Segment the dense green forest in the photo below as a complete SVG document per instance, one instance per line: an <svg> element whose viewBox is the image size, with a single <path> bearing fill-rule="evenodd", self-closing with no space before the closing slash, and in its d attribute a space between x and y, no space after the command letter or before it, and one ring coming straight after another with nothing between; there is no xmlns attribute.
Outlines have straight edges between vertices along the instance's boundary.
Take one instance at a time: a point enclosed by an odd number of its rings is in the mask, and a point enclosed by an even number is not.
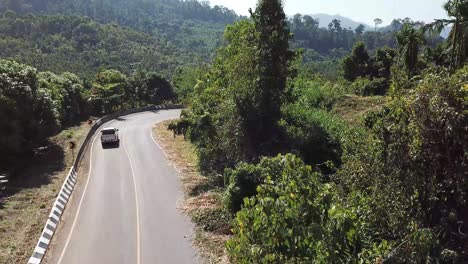
<svg viewBox="0 0 468 264"><path fill-rule="evenodd" d="M217 48L223 44L222 35L227 25L242 18L229 9L218 6L211 7L208 2L170 0L132 1L103 0L99 1L53 1L1 0L0 7L1 18L0 23L0 57L11 58L35 67L40 70L47 70L59 73L66 71L72 72L91 80L96 71L103 69L117 69L127 74L136 69L156 71L170 79L178 67L191 66L198 66L209 63ZM370 31L364 32L363 26L353 29L342 28L339 20L335 20L326 28L318 28L319 22L308 16L298 14L286 21L295 37L290 39L293 49L302 48L304 63L333 79L336 75L333 65L349 52L357 41L363 41L372 53L382 46L396 47L395 32L399 30L402 23L410 23L420 27L420 22L396 20L392 24L392 30L374 32ZM440 38L429 38L432 44L440 42Z"/></svg>
<svg viewBox="0 0 468 264"><path fill-rule="evenodd" d="M200 169L210 176L213 187L224 191L224 210L232 219L233 234L226 246L232 263L466 263L468 259L467 246L468 193L466 152L468 148L467 129L468 68L466 68L466 38L468 1L451 0L444 6L450 18L425 25L406 20L393 32L356 32L340 29L332 23L329 29L317 29L317 23L307 17L295 16L292 22L285 17L281 0L260 0L250 19L237 22L227 28L224 35L226 44L219 49L212 63L197 82L187 109L183 111L181 120L173 123L170 128L188 138L197 148ZM334 107L350 96L381 96L382 104L376 111L368 111L359 122L352 124L335 114ZM341 46L344 51L352 46L351 53L345 55L331 72L324 72L303 61L317 62L317 58L310 58L307 49L324 53L338 37L349 44ZM448 40L438 44L438 30L451 24L455 25ZM309 34L324 34L325 45ZM368 40L379 36L377 43ZM295 33L291 42L291 30Z"/></svg>
<svg viewBox="0 0 468 264"><path fill-rule="evenodd" d="M130 28L121 27L114 24L99 24L89 18L73 16L54 15L48 16L35 16L31 14L18 17L13 11L7 11L0 20L0 57L5 58L10 58L33 66L41 70L48 70L56 72L62 72L66 71L73 72L89 79L93 78L95 73L101 69L117 69L127 74L139 69L144 69L158 72L165 76L170 77L177 67L197 57L195 53L182 49L171 44L163 38L146 34Z"/></svg>
<svg viewBox="0 0 468 264"><path fill-rule="evenodd" d="M230 219L231 239L225 244L232 263L468 263L468 205L467 159L468 37L468 2L464 0L448 0L444 6L449 17L427 25L410 19L395 19L388 28L372 31L342 28L338 19L326 28L318 28L319 22L308 16L298 14L288 19L279 0L259 0L249 18L237 16L233 11L219 6L211 7L208 2L169 0L138 0L62 1L0 0L0 172L7 171L12 175L37 147L47 144L48 137L79 121L125 109L173 101L183 102L187 107L179 120L170 126L176 133L184 135L196 148L200 168L210 179L210 187L223 193L223 219ZM336 109L350 98L378 101L379 106L364 112L357 121L350 122ZM448 26L453 28L447 41L440 38L440 30Z"/></svg>
<svg viewBox="0 0 468 264"><path fill-rule="evenodd" d="M210 55L219 43L219 36L223 32L225 25L234 22L239 17L231 10L218 6L211 7L208 2L172 0L134 0L130 1L116 0L100 0L96 1L84 0L47 1L43 0L1 0L0 5L0 12L11 10L19 14L49 14L77 15L91 18L95 22L103 24L114 23L120 26L129 27L142 31L150 35L163 38L179 48L188 49L195 51L205 57Z"/></svg>

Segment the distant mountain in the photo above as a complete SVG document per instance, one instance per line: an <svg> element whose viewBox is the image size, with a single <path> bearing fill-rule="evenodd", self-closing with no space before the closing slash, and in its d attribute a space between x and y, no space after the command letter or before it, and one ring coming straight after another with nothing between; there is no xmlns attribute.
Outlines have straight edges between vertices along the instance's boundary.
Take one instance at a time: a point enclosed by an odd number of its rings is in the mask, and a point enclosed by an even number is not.
<svg viewBox="0 0 468 264"><path fill-rule="evenodd" d="M366 28L366 30L371 30L374 28L371 26L361 22L357 22L349 18L341 16L342 15L332 15L320 13L317 14L311 14L310 16L316 19L319 19L320 27L322 27L327 28L329 23L333 20L336 19L341 21L341 25L342 27L347 29L351 28L353 30L362 23Z"/></svg>

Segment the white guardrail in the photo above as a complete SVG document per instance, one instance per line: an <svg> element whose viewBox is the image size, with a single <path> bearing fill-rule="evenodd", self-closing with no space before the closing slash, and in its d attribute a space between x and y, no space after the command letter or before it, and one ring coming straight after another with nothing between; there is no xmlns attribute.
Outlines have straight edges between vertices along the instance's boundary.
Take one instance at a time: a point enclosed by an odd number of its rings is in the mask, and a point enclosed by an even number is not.
<svg viewBox="0 0 468 264"><path fill-rule="evenodd" d="M45 255L54 234L57 228L67 204L71 196L77 181L77 173L79 165L86 151L92 137L102 124L106 123L111 120L125 115L148 111L170 109L179 109L183 107L179 105L164 105L160 106L150 106L142 108L128 110L121 112L108 115L96 121L92 128L90 130L78 153L73 165L70 170L55 201L40 237L32 255L27 264L40 264Z"/></svg>

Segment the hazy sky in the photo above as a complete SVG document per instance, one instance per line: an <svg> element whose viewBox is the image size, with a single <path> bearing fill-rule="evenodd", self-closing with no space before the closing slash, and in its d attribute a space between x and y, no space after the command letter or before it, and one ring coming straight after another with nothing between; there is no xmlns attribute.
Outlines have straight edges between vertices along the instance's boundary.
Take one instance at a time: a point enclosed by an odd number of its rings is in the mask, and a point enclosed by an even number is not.
<svg viewBox="0 0 468 264"><path fill-rule="evenodd" d="M430 22L435 18L441 18L447 15L441 6L448 0L285 0L285 11L287 15L292 15L298 13L305 14L324 13L332 15L338 14L352 19L358 22L363 22L372 25L374 18L378 17L383 19L385 24L389 24L393 18L402 18L409 17L415 20L421 20L426 22ZM212 5L222 5L234 10L239 14L248 15L248 10L250 7L254 8L256 4L256 0L210 0Z"/></svg>

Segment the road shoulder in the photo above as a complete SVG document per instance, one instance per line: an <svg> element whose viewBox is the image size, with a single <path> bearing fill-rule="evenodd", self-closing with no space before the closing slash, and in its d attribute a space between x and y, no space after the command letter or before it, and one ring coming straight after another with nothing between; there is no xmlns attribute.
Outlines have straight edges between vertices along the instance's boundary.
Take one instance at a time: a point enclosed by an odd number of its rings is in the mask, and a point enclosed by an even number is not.
<svg viewBox="0 0 468 264"><path fill-rule="evenodd" d="M65 242L69 233L71 232L72 224L74 220L78 206L83 195L87 180L89 176L91 146L88 146L79 164L77 172L77 182L70 198L68 202L67 207L62 216L60 223L50 244L42 263L58 263L59 258L65 246Z"/></svg>
<svg viewBox="0 0 468 264"><path fill-rule="evenodd" d="M228 263L228 260L224 245L230 235L229 225L224 221L220 221L220 218L225 219L222 207L222 194L216 189L210 188L209 183L209 179L200 173L197 166L198 162L194 147L189 141L185 141L182 136L178 136L174 137L173 132L168 130L166 126L173 121L169 120L156 124L153 128L153 137L156 142L165 153L168 159L180 174L185 196L179 207L184 213L191 217L196 226L196 234L194 244L199 250L204 262L209 263Z"/></svg>

